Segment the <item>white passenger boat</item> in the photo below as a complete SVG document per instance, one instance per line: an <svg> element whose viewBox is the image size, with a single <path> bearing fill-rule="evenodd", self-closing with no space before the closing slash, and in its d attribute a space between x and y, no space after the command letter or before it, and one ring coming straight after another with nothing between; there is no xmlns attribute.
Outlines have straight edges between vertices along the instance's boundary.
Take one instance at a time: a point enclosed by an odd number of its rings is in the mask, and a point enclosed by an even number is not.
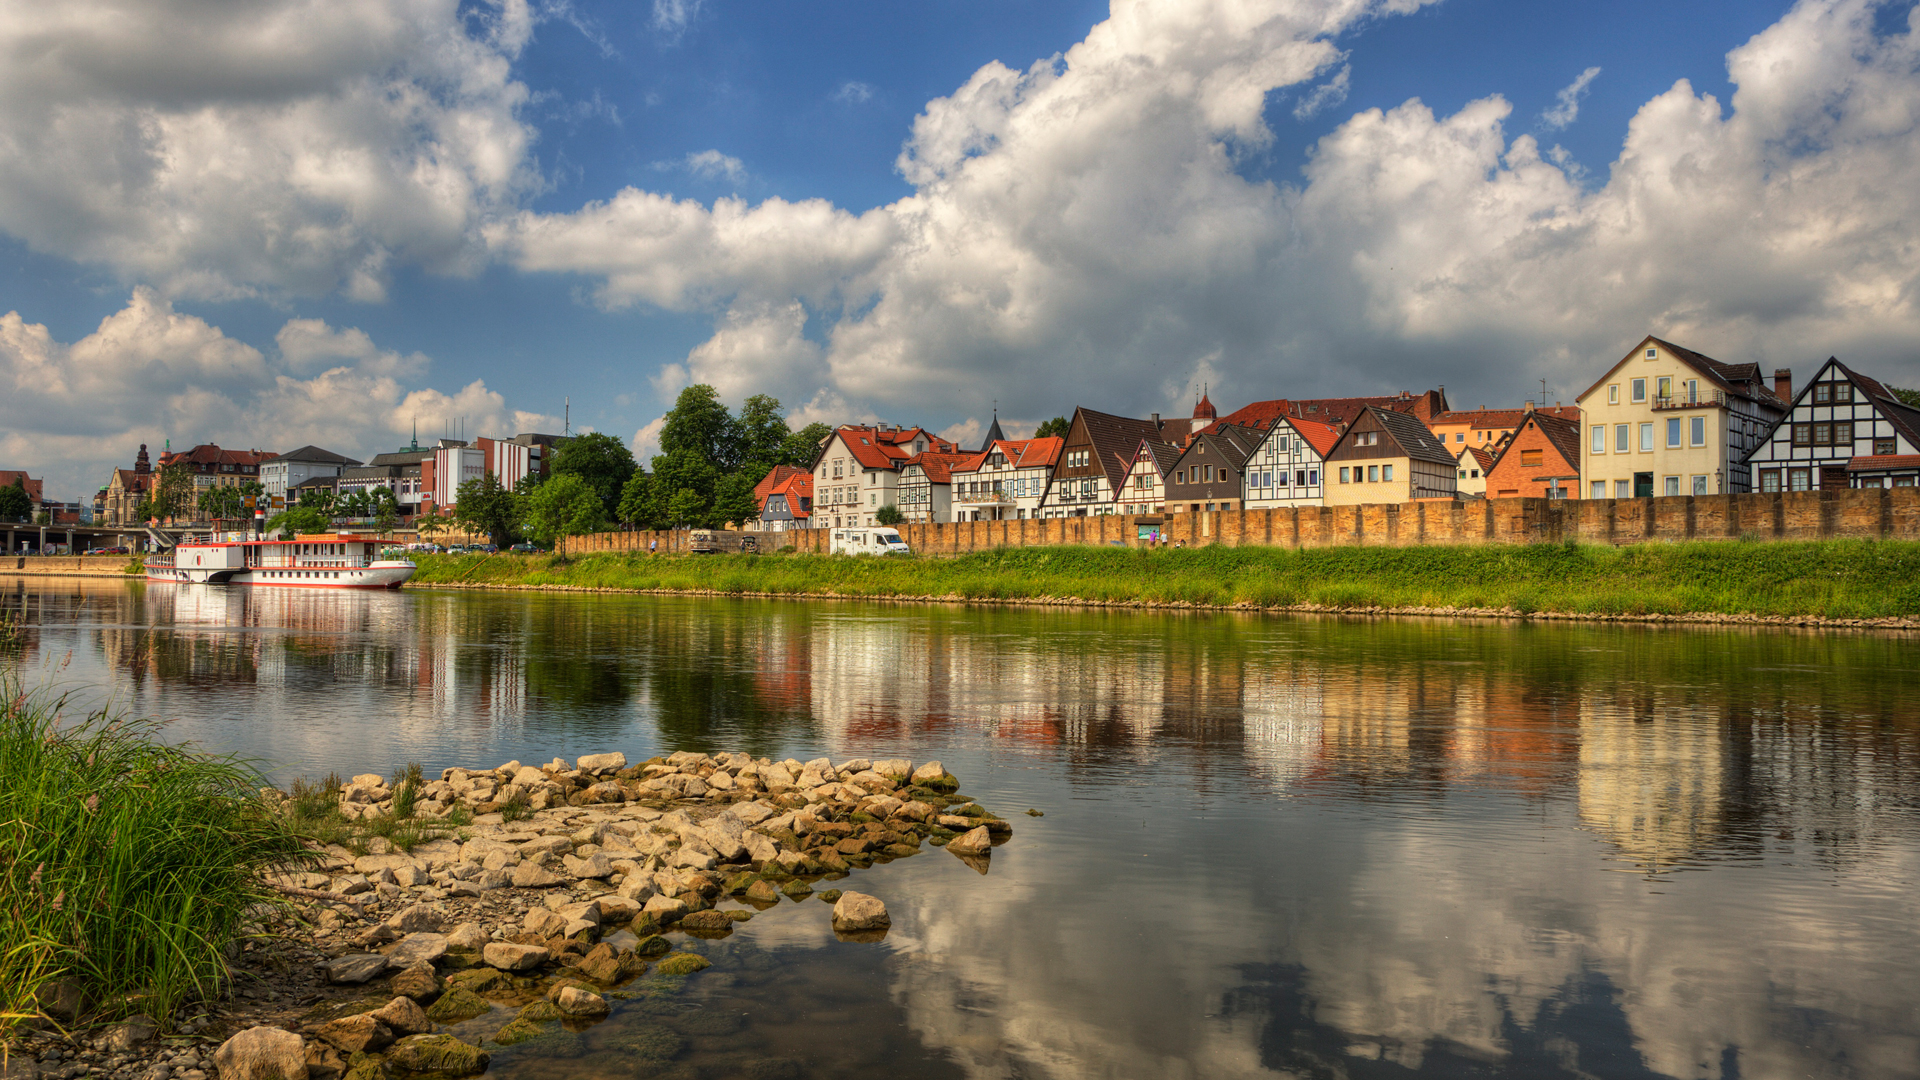
<svg viewBox="0 0 1920 1080"><path fill-rule="evenodd" d="M151 581L326 588L397 589L413 575L417 567L409 560L378 558L379 541L351 534L306 534L287 540L259 540L242 533L183 539L171 552L146 559L146 578Z"/></svg>

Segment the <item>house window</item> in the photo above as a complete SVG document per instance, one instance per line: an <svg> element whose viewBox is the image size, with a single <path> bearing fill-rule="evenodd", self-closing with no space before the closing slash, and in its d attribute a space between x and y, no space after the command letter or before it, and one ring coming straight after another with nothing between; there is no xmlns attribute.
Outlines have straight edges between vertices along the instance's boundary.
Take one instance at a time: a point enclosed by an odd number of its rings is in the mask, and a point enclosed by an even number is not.
<svg viewBox="0 0 1920 1080"><path fill-rule="evenodd" d="M1792 444L1797 447L1812 446L1812 424L1797 423L1792 425Z"/></svg>
<svg viewBox="0 0 1920 1080"><path fill-rule="evenodd" d="M1615 499L1625 499L1630 497L1630 482L1627 480L1615 480Z"/></svg>
<svg viewBox="0 0 1920 1080"><path fill-rule="evenodd" d="M1654 425L1650 422L1640 424L1640 451L1645 452L1650 452L1654 450Z"/></svg>
<svg viewBox="0 0 1920 1080"><path fill-rule="evenodd" d="M1646 401L1647 380L1642 378L1631 379L1632 395L1632 402L1639 403Z"/></svg>
<svg viewBox="0 0 1920 1080"><path fill-rule="evenodd" d="M1379 466L1367 466L1367 476L1368 482L1379 482Z"/></svg>
<svg viewBox="0 0 1920 1080"><path fill-rule="evenodd" d="M1690 436L1690 445L1694 447L1702 447L1706 445L1706 420L1704 416L1689 418Z"/></svg>
<svg viewBox="0 0 1920 1080"><path fill-rule="evenodd" d="M1809 468L1800 467L1788 469L1789 490L1799 492L1811 490L1811 472Z"/></svg>
<svg viewBox="0 0 1920 1080"><path fill-rule="evenodd" d="M1764 469L1759 471L1760 489L1764 493L1778 493L1781 489L1781 477L1779 469Z"/></svg>
<svg viewBox="0 0 1920 1080"><path fill-rule="evenodd" d="M1536 449L1530 450L1522 449L1520 457L1521 467L1537 467L1543 465L1543 451Z"/></svg>
<svg viewBox="0 0 1920 1080"><path fill-rule="evenodd" d="M1605 498L1606 485L1605 481L1596 480L1590 482L1590 498L1597 500Z"/></svg>
<svg viewBox="0 0 1920 1080"><path fill-rule="evenodd" d="M1832 385L1825 383L1815 384L1813 399L1814 403L1819 404L1831 403L1832 395Z"/></svg>
<svg viewBox="0 0 1920 1080"><path fill-rule="evenodd" d="M1604 454L1606 450L1606 429L1604 425L1597 425L1592 428L1591 437L1592 454Z"/></svg>
<svg viewBox="0 0 1920 1080"><path fill-rule="evenodd" d="M1896 441L1892 439L1874 439L1874 454L1879 456L1892 455L1896 453Z"/></svg>
<svg viewBox="0 0 1920 1080"><path fill-rule="evenodd" d="M1213 482L1213 467L1209 465L1204 467L1204 482L1209 483Z"/></svg>
<svg viewBox="0 0 1920 1080"><path fill-rule="evenodd" d="M1853 440L1853 424L1849 421L1838 421L1834 423L1833 440L1833 445L1851 448Z"/></svg>
<svg viewBox="0 0 1920 1080"><path fill-rule="evenodd" d="M1608 404L1614 405L1619 403L1619 386L1615 384L1608 387Z"/></svg>
<svg viewBox="0 0 1920 1080"><path fill-rule="evenodd" d="M1615 452L1620 453L1626 453L1630 451L1630 424L1618 424L1615 428Z"/></svg>
<svg viewBox="0 0 1920 1080"><path fill-rule="evenodd" d="M1347 467L1341 467L1339 471L1339 482L1343 484L1349 483L1349 477L1350 469Z"/></svg>
<svg viewBox="0 0 1920 1080"><path fill-rule="evenodd" d="M1646 354L1645 358L1648 360L1653 360L1657 358L1658 354L1656 348L1650 347L1646 350Z"/></svg>
<svg viewBox="0 0 1920 1080"><path fill-rule="evenodd" d="M1851 383L1835 383L1833 389L1833 402L1838 403L1850 403L1853 399Z"/></svg>
<svg viewBox="0 0 1920 1080"><path fill-rule="evenodd" d="M1382 478L1383 482L1391 482L1393 479L1393 464L1387 464L1382 467Z"/></svg>
<svg viewBox="0 0 1920 1080"><path fill-rule="evenodd" d="M1832 425L1825 423L1814 423L1813 428L1812 439L1814 445L1821 446L1832 445Z"/></svg>
<svg viewBox="0 0 1920 1080"><path fill-rule="evenodd" d="M1664 488L1666 496L1678 496L1680 493L1680 477L1676 476L1669 476L1664 478Z"/></svg>
<svg viewBox="0 0 1920 1080"><path fill-rule="evenodd" d="M1682 426L1680 418L1668 418L1666 422L1666 447L1671 448L1677 448L1681 446L1681 436Z"/></svg>
<svg viewBox="0 0 1920 1080"><path fill-rule="evenodd" d="M1670 399L1672 396L1672 383L1673 381L1671 377L1661 377L1657 379L1657 396L1662 399Z"/></svg>
<svg viewBox="0 0 1920 1080"><path fill-rule="evenodd" d="M1464 432L1455 432L1455 439L1456 443L1460 443L1464 442Z"/></svg>
<svg viewBox="0 0 1920 1080"><path fill-rule="evenodd" d="M1709 494L1707 485L1708 477L1704 475L1696 475L1692 477L1692 494L1696 496L1703 496Z"/></svg>

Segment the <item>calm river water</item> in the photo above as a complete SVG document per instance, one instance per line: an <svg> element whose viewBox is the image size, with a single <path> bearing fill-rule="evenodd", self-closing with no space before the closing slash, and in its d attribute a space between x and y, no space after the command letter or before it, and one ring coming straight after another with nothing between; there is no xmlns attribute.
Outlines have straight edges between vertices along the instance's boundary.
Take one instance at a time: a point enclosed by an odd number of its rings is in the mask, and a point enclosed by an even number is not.
<svg viewBox="0 0 1920 1080"><path fill-rule="evenodd" d="M175 719L172 736L264 759L280 778L623 751L631 761L676 749L745 749L757 755L938 758L1017 829L984 876L936 849L864 872L849 883L888 902L894 930L878 945L836 941L823 903L781 904L724 941L693 943L716 961L663 1016L634 1004L556 1055L501 1053L491 1076L637 1076L620 1039L662 1021L686 1041L675 1070L684 1077L1914 1077L1920 1068L1920 643L1908 636L1159 614L422 591L379 595L5 579L2 607L26 613L29 678L107 687L122 710Z"/></svg>

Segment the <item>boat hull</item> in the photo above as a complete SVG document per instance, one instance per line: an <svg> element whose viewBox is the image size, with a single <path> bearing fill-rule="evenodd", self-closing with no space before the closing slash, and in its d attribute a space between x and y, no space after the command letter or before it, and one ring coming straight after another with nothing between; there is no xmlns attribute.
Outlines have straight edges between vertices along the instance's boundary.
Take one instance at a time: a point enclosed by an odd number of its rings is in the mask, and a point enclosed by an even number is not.
<svg viewBox="0 0 1920 1080"><path fill-rule="evenodd" d="M415 564L403 561L377 561L365 567L326 567L248 568L236 569L160 566L147 566L146 576L147 581L218 585L251 585L267 587L356 589L398 589L415 574Z"/></svg>

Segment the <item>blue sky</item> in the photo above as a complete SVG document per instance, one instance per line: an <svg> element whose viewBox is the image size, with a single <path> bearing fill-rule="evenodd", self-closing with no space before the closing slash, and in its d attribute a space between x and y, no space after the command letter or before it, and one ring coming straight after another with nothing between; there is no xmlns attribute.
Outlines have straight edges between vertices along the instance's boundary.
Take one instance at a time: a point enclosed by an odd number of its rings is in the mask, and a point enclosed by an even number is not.
<svg viewBox="0 0 1920 1080"><path fill-rule="evenodd" d="M470 433L571 419L638 442L688 379L778 394L804 419L887 419L969 434L998 399L1013 427L1086 405L1128 412L1168 411L1204 380L1227 409L1251 399L1446 386L1457 405L1516 402L1540 384L1567 400L1649 329L1724 359L1798 364L1836 352L1897 383L1920 381L1911 260L1912 194L1889 196L1875 175L1914 157L1916 133L1867 122L1887 101L1919 102L1908 2L1527 4L1466 0L1427 4L1271 0L1257 25L1229 31L1207 5L1142 0L1123 9L1088 3L733 4L274 0L243 40L205 0L139 5L165 29L143 38L82 14L43 16L0 60L0 85L35 86L31 101L0 107L0 135L23 132L0 167L0 307L0 355L17 387L0 463L51 474L66 498L89 491L142 440L267 445L296 438L362 454L387 446L412 414L436 434L443 414L468 416ZM145 390L102 411L103 384L48 376L86 363L140 372ZM1055 73L938 110L995 61L1017 74L1056 56ZM1737 115L1728 53L1745 47L1754 108ZM1632 121L1645 115L1634 175L1614 179ZM326 20L332 35L285 32L268 16ZM397 121L382 99L417 90L425 104ZM675 200L611 207L624 191ZM926 171L899 167L907 145ZM1530 137L1544 158L1511 153Z"/></svg>

